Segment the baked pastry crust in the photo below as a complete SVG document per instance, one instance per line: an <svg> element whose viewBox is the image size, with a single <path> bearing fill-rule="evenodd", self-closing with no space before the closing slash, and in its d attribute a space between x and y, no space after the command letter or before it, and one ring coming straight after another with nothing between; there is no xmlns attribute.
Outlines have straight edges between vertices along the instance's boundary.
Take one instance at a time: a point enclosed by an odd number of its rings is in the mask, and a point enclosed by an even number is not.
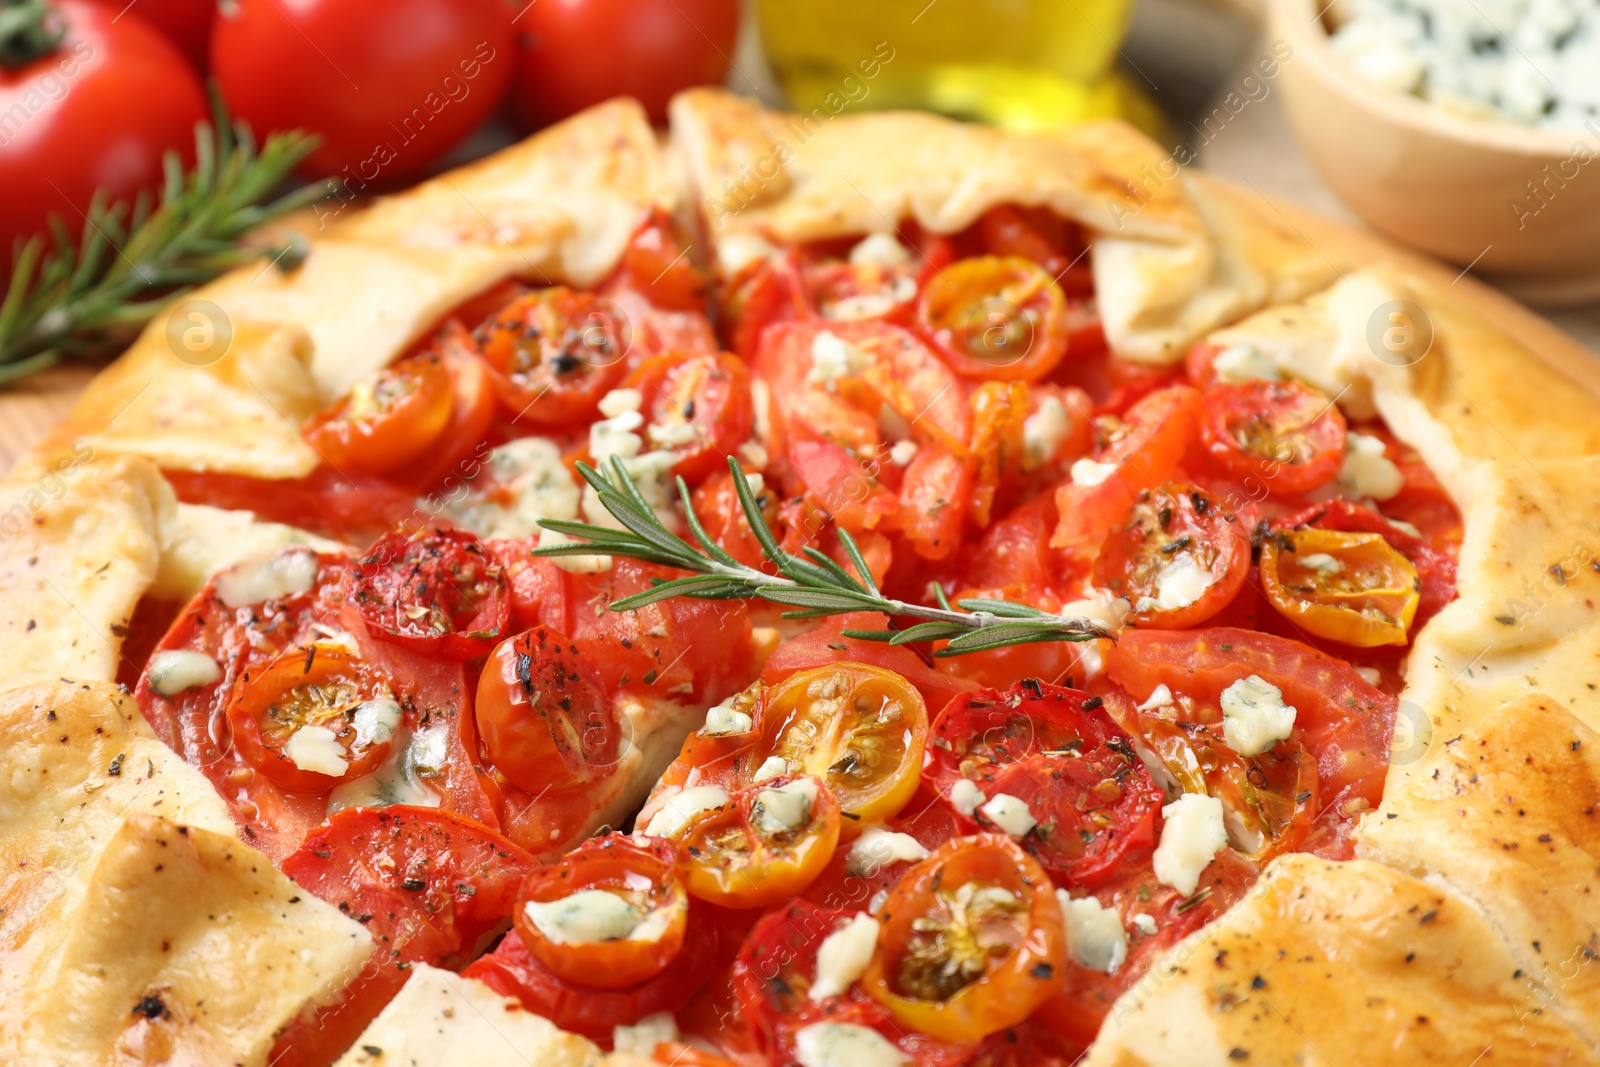
<svg viewBox="0 0 1600 1067"><path fill-rule="evenodd" d="M296 532L175 504L156 466L295 478L315 463L296 430L303 416L423 335L448 308L510 276L588 284L606 274L646 211L692 205L713 247L737 234L792 241L893 230L906 217L933 231L957 231L999 202L1047 206L1091 231L1100 308L1117 351L1152 363L1176 360L1198 339L1248 337L1274 360L1334 394L1356 414L1377 414L1438 473L1465 516L1458 598L1416 637L1402 704L1403 729L1383 805L1364 820L1349 864L1286 855L1230 914L1180 945L1118 1004L1090 1056L1091 1064L1239 1063L1303 1062L1339 1052L1371 1061L1469 1062L1488 1046L1498 1062L1588 1062L1600 1055L1595 1019L1600 896L1593 889L1600 760L1600 498L1600 374L1588 353L1506 298L1376 241L1199 174L1167 177L1160 150L1121 126L1097 124L1052 134L1007 134L915 114L864 114L808 125L718 90L693 90L674 101L671 148L663 150L636 107L618 101L587 113L491 159L381 202L318 237L305 264L289 276L241 271L202 291L234 320L233 348L218 363L198 368L173 357L160 321L92 385L70 418L15 470L3 500L26 511L27 525L0 548L9 595L0 610L0 730L37 748L37 709L70 696L74 716L106 719L160 749L115 689L120 637L140 597L154 586L181 597L227 560L195 549L218 541L282 543ZM181 923L162 881L116 881L175 821L193 827L184 871L234 871L220 883L246 885L249 849L230 841L225 813L196 775L151 750L150 759L199 792L179 813L123 814L92 835L111 893L144 894L151 923ZM42 976L45 957L86 965L130 935L112 922L72 929L66 902L30 924L49 944L8 932L0 950ZM283 1017L320 995L358 956L347 921L303 901L326 955L261 1012ZM255 1061L261 1018L192 1018L173 1037ZM1430 325L1431 345L1414 360L1379 351L1394 306ZM38 814L6 823L7 855L45 856ZM263 916L237 936L294 940L296 925ZM31 501L26 496L65 462L73 475L59 498ZM27 811L78 795L55 775ZM250 875L281 891L263 860ZM98 748L73 765L105 762ZM8 884L0 905L23 899Z"/></svg>

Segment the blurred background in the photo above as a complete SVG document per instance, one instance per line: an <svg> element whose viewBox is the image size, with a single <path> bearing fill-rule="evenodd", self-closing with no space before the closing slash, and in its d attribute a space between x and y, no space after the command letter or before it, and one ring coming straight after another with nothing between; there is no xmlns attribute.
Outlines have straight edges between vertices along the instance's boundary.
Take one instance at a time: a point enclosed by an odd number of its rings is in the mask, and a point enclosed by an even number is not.
<svg viewBox="0 0 1600 1067"><path fill-rule="evenodd" d="M1591 0L1413 0L816 0L0 0L0 333L0 381L29 392L57 391L71 357L113 350L162 294L202 280L260 249L239 250L271 219L316 217L473 159L614 94L634 94L661 123L671 94L691 84L725 84L779 106L831 112L910 107L1023 129L1109 116L1130 121L1171 151L1175 159L1364 227L1468 271L1549 312L1559 325L1600 351L1600 165L1600 7ZM268 231L272 262L291 265L299 246L280 229ZM254 135L228 135L230 121Z"/></svg>

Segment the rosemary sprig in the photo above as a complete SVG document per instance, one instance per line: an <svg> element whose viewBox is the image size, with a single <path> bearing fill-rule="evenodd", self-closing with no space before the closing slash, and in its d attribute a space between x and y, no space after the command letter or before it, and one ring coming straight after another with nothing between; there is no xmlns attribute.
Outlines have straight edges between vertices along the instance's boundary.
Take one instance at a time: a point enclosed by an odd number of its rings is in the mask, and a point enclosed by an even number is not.
<svg viewBox="0 0 1600 1067"><path fill-rule="evenodd" d="M0 385L68 359L98 355L125 345L166 303L187 289L264 254L283 267L292 267L304 257L304 242L297 239L276 247L247 247L238 242L249 230L328 194L328 186L321 182L264 203L315 146L315 139L300 131L270 135L258 150L248 126L231 122L218 96L213 92L214 122L196 125L196 163L186 175L176 152L164 159L164 185L158 206L143 192L131 204L110 204L98 193L89 207L81 240L75 242L59 218L50 218L50 235L39 234L13 249L9 285L0 304Z"/></svg>
<svg viewBox="0 0 1600 1067"><path fill-rule="evenodd" d="M854 541L846 529L836 531L855 571L854 575L815 547L804 548L804 559L781 549L736 458L728 458L736 490L752 531L778 572L774 575L741 563L709 538L692 506L687 485L678 477L677 487L696 546L668 530L647 503L618 457L612 457L609 477L581 462L577 468L624 530L573 521L540 520L544 529L584 539L583 543L538 547L535 556L602 555L633 558L692 572L690 577L655 581L653 589L610 603L612 610L632 610L676 596L713 600L757 598L791 607L784 618L804 619L867 611L923 620L902 630L843 630L845 636L897 645L940 640L949 641L937 656L952 656L1027 643L1114 638L1114 631L1089 617L1058 615L1027 605L985 598L962 599L952 606L941 587L933 585L938 608L884 597Z"/></svg>

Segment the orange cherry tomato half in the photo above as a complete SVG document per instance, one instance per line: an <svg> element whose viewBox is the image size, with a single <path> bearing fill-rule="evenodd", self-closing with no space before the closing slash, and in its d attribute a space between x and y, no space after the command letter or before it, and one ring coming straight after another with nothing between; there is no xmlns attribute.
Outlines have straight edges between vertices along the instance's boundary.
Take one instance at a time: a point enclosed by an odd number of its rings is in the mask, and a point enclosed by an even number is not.
<svg viewBox="0 0 1600 1067"><path fill-rule="evenodd" d="M1187 628L1210 618L1232 601L1245 582L1250 562L1250 532L1216 499L1196 486L1169 482L1141 493L1122 525L1108 536L1094 565L1095 584L1129 601L1133 608L1126 620L1133 625L1172 629Z"/></svg>
<svg viewBox="0 0 1600 1067"><path fill-rule="evenodd" d="M898 813L912 797L919 782L928 723L925 704L918 690L898 673L856 662L841 662L796 673L770 689L761 715L762 735L752 765L758 767L773 756L783 759L788 773L803 773L822 779L837 798L841 810L864 821L884 821Z"/></svg>
<svg viewBox="0 0 1600 1067"><path fill-rule="evenodd" d="M615 770L620 734L618 721L597 669L566 636L542 625L501 643L492 652L482 672L475 700L475 723L491 763L512 783L532 793L582 789L604 779Z"/></svg>
<svg viewBox="0 0 1600 1067"><path fill-rule="evenodd" d="M602 397L619 383L626 372L626 360L633 334L628 317L616 304L604 298L558 286L533 292L512 302L479 327L475 334L498 394L517 420L548 424L563 424L593 416Z"/></svg>
<svg viewBox="0 0 1600 1067"><path fill-rule="evenodd" d="M1032 261L1016 256L983 256L961 260L927 280L917 309L921 327L954 371L966 377L981 380L1040 380L1060 362L1067 350L1066 302L1062 291L1046 270Z"/></svg>
<svg viewBox="0 0 1600 1067"><path fill-rule="evenodd" d="M839 840L841 819L838 802L824 783L813 777L782 775L735 792L729 805L710 810L693 820L679 838L680 870L692 896L734 910L762 907L792 898L806 888L827 865Z"/></svg>
<svg viewBox="0 0 1600 1067"><path fill-rule="evenodd" d="M1206 392L1206 416L1201 425L1201 436L1208 455L1226 474L1239 479L1257 479L1274 492L1301 495L1332 480L1342 467L1346 442L1346 419L1331 398L1298 382L1274 382L1254 380L1238 384L1218 384Z"/></svg>
<svg viewBox="0 0 1600 1067"><path fill-rule="evenodd" d="M742 361L728 355L671 353L645 360L624 383L642 392L644 425L647 448L670 451L677 457L672 472L693 481L726 467L726 457L750 436L754 413L748 374Z"/></svg>
<svg viewBox="0 0 1600 1067"><path fill-rule="evenodd" d="M451 416L453 392L451 375L439 353L428 350L401 360L354 384L346 396L312 418L303 430L308 441L332 467L382 474L403 466L422 455L442 433Z"/></svg>
<svg viewBox="0 0 1600 1067"><path fill-rule="evenodd" d="M1004 835L983 834L949 841L904 874L879 913L881 928L877 949L861 980L862 988L904 1026L949 1041L974 1041L1022 1022L1058 990L1068 960L1062 913L1049 878L1033 858Z"/></svg>
<svg viewBox="0 0 1600 1067"><path fill-rule="evenodd" d="M510 595L500 566L470 530L429 528L410 533L395 530L381 539L356 564L351 597L367 624L380 635L425 653L462 661L486 654L503 635L509 621Z"/></svg>
<svg viewBox="0 0 1600 1067"><path fill-rule="evenodd" d="M673 843L659 838L634 839L619 833L586 841L556 864L536 868L524 882L513 917L516 931L531 954L563 980L595 988L623 990L662 973L683 948L689 913L688 895L675 871L677 854Z"/></svg>
<svg viewBox="0 0 1600 1067"><path fill-rule="evenodd" d="M226 710L235 745L253 767L288 793L317 794L375 769L391 749L391 737L400 725L401 708L384 679L341 644L318 642L292 649L262 667L243 672Z"/></svg>
<svg viewBox="0 0 1600 1067"><path fill-rule="evenodd" d="M1317 529L1275 531L1262 545L1260 566L1263 590L1276 609L1299 628L1319 637L1358 647L1405 644L1421 598L1422 584L1415 566L1379 533L1356 533Z"/></svg>

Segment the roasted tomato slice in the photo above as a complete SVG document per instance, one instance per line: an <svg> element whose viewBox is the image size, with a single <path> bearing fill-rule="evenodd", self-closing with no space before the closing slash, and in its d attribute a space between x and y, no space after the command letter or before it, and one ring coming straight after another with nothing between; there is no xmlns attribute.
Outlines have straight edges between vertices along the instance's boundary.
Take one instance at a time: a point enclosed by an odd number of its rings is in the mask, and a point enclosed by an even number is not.
<svg viewBox="0 0 1600 1067"><path fill-rule="evenodd" d="M853 981L843 984L820 975L819 955L824 944L836 934L854 942L855 937L870 938L875 921L854 909L820 906L805 900L797 900L762 917L750 930L730 970L738 1021L757 1051L776 1063L824 1062L846 1064L874 1062L866 1057L876 1052L878 1062L915 1063L936 1067L949 1067L970 1062L971 1044L952 1044L904 1028ZM829 1061L803 1054L824 1035L842 1039L848 1046Z"/></svg>
<svg viewBox="0 0 1600 1067"><path fill-rule="evenodd" d="M1314 506L1281 520L1277 525L1286 529L1312 528L1348 532L1376 533L1411 562L1422 585L1419 603L1412 627L1419 628L1456 597L1456 565L1454 557L1429 540L1368 507L1342 500L1336 500Z"/></svg>
<svg viewBox="0 0 1600 1067"><path fill-rule="evenodd" d="M1302 383L1253 380L1239 384L1218 384L1206 393L1206 417L1200 426L1207 455L1227 475L1242 480L1255 479L1276 493L1299 495L1332 481L1343 465L1346 440L1346 421L1332 399Z"/></svg>
<svg viewBox="0 0 1600 1067"><path fill-rule="evenodd" d="M1124 732L1104 709L1108 700L1131 710L1132 702L1119 689L1101 697L1028 679L1005 692L985 690L951 701L934 724L925 775L955 816L960 832L997 831L1011 834L1042 864L1069 884L1093 885L1147 853L1154 845L1154 823L1163 799Z"/></svg>
<svg viewBox="0 0 1600 1067"><path fill-rule="evenodd" d="M1275 608L1298 628L1319 637L1358 647L1406 644L1423 588L1415 566L1378 533L1352 533L1310 529L1274 532L1262 544L1260 566L1263 591Z"/></svg>
<svg viewBox="0 0 1600 1067"><path fill-rule="evenodd" d="M840 838L839 804L825 784L814 777L782 775L734 793L728 805L701 814L685 828L680 839L681 871L691 895L724 907L740 909L762 907L788 899L804 890L827 865Z"/></svg>
<svg viewBox="0 0 1600 1067"><path fill-rule="evenodd" d="M672 452L677 457L672 472L694 482L726 466L726 457L749 437L754 417L748 375L742 361L726 355L673 353L651 358L640 365L624 383L642 393L643 434L649 448Z"/></svg>
<svg viewBox="0 0 1600 1067"><path fill-rule="evenodd" d="M1250 691L1235 690L1238 738L1255 734L1254 750L1270 737L1259 732L1266 727L1299 742L1317 765L1320 802L1317 823L1303 850L1347 855L1341 827L1381 801L1398 701L1369 684L1350 665L1293 640L1236 628L1214 628L1190 631L1135 630L1124 632L1105 660L1109 677L1145 704L1164 685L1173 697L1186 697L1197 708L1212 709L1205 714L1210 724L1226 723L1225 691L1241 685ZM1296 709L1291 719L1275 706ZM1243 741L1228 746L1238 751Z"/></svg>
<svg viewBox="0 0 1600 1067"><path fill-rule="evenodd" d="M925 704L918 690L897 673L861 663L845 662L796 673L770 690L762 710L758 767L769 760L782 760L781 773L804 773L824 780L835 795L842 810L860 820L883 821L898 812L909 801L919 782L928 723Z"/></svg>
<svg viewBox="0 0 1600 1067"><path fill-rule="evenodd" d="M377 542L356 565L351 596L369 627L379 634L426 653L462 661L486 654L504 635L509 620L510 596L499 565L474 534L462 529L427 528L411 533L396 530Z"/></svg>
<svg viewBox="0 0 1600 1067"><path fill-rule="evenodd" d="M915 269L908 256L904 263L875 262L853 254L850 261L831 260L802 266L802 276L808 298L818 314L825 319L835 321L852 321L887 318L903 319L918 291Z"/></svg>
<svg viewBox="0 0 1600 1067"><path fill-rule="evenodd" d="M1051 880L1032 858L1004 835L987 834L953 839L905 873L878 913L882 927L876 951L861 980L863 988L904 1026L947 1041L974 1041L1021 1022L1058 990L1068 957L1062 915Z"/></svg>
<svg viewBox="0 0 1600 1067"><path fill-rule="evenodd" d="M491 654L480 678L475 705L476 726L491 763L512 783L534 794L547 790L559 792L586 788L614 772L621 730L610 699L595 668L563 634L542 625L501 643Z"/></svg>
<svg viewBox="0 0 1600 1067"><path fill-rule="evenodd" d="M1215 615L1235 597L1245 582L1250 562L1250 533L1224 505L1197 486L1169 482L1142 492L1121 525L1107 538L1094 565L1095 584L1129 601L1133 609L1126 621L1133 625L1172 629L1191 627Z"/></svg>
<svg viewBox="0 0 1600 1067"><path fill-rule="evenodd" d="M532 955L564 981L605 989L624 989L661 974L682 950L688 921L689 899L675 871L676 853L672 843L661 839L634 839L616 833L588 840L557 863L539 868L529 875L519 895L514 919L516 931Z"/></svg>
<svg viewBox="0 0 1600 1067"><path fill-rule="evenodd" d="M1172 477L1183 454L1195 437L1204 408L1200 392L1181 384L1153 391L1129 408L1124 417L1101 429L1104 436L1093 457L1074 462L1069 479L1055 491L1059 520L1050 542L1051 546L1084 556L1093 555L1109 531L1129 512L1141 490L1155 487Z"/></svg>
<svg viewBox="0 0 1600 1067"><path fill-rule="evenodd" d="M626 371L626 358L633 337L628 317L612 301L559 286L535 291L514 301L476 329L476 336L499 397L516 419L545 424L565 424L594 415L601 398L621 381Z"/></svg>
<svg viewBox="0 0 1600 1067"><path fill-rule="evenodd" d="M928 279L918 303L918 323L954 371L977 380L1040 380L1060 362L1067 349L1066 302L1061 290L1046 270L1031 260L1018 257L982 256L961 260Z"/></svg>
<svg viewBox="0 0 1600 1067"><path fill-rule="evenodd" d="M226 711L235 744L253 767L289 793L320 794L345 781L373 771L388 753L403 716L401 706L383 677L341 643L317 642L293 649L263 667L247 669L240 677Z"/></svg>
<svg viewBox="0 0 1600 1067"><path fill-rule="evenodd" d="M298 1067L326 1064L329 1056L349 1046L409 977L409 966L418 962L456 968L475 955L480 942L511 915L518 888L535 863L530 855L499 834L475 822L432 808L396 806L384 808L349 808L335 814L308 836L302 847L282 860L282 871L303 887L367 928L376 945L373 959L337 1000L295 1020L277 1042L268 1062Z"/></svg>
<svg viewBox="0 0 1600 1067"><path fill-rule="evenodd" d="M438 439L451 417L453 389L451 376L441 355L429 350L402 359L368 377L358 380L345 397L311 419L303 430L308 441L334 468L379 473L391 472L422 455Z"/></svg>

